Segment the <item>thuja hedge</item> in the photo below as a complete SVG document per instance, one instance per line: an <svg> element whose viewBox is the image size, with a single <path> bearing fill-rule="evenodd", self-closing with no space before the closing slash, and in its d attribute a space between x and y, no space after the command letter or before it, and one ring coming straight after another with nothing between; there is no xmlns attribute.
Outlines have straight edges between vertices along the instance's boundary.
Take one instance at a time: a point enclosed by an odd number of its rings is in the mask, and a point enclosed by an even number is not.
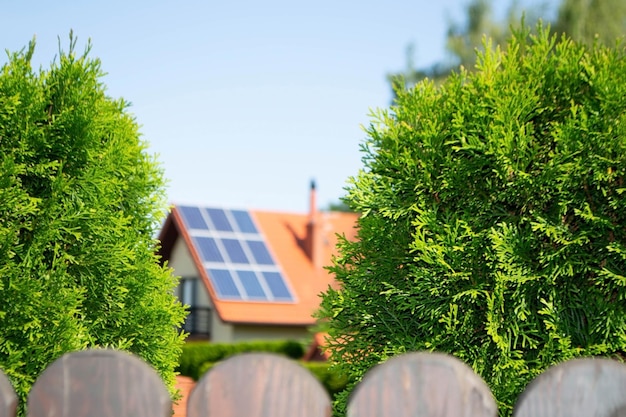
<svg viewBox="0 0 626 417"><path fill-rule="evenodd" d="M154 237L166 207L164 178L160 166L147 151L147 144L141 140L138 125L124 100L111 98L106 93L99 61L75 51L76 38L71 38L69 52L61 51L51 67L35 70L30 66L35 44L20 52L8 54L7 61L0 69L0 367L8 376L24 404L26 395L38 375L54 360L66 352L92 347L110 347L133 352L152 364L174 393L175 376L174 369L184 339L176 329L184 318L184 309L172 293L177 282L170 269L161 266L155 252L157 243Z"/></svg>
<svg viewBox="0 0 626 417"><path fill-rule="evenodd" d="M293 359L300 359L304 353L304 349L301 343L296 341L284 340L277 341L255 341L235 343L188 342L183 346L177 370L182 375L191 377L197 381L207 369L214 363L236 354L248 352L269 352L284 355Z"/></svg>
<svg viewBox="0 0 626 417"><path fill-rule="evenodd" d="M351 182L345 202L360 213L358 240L340 242L340 253L331 269L342 286L325 292L319 316L328 320L332 359L357 379L374 365L404 351L433 350L451 353L468 364L487 381L497 398L501 415L509 415L515 399L527 383L550 365L578 356L602 355L624 360L626 355L626 55L623 43L612 49L575 43L567 39L551 37L540 27L536 36L525 30L514 35L504 51L486 48L472 74L462 69L438 87L428 80L407 91L399 91L396 104L375 114L362 147L364 168ZM348 390L336 406L341 415Z"/></svg>

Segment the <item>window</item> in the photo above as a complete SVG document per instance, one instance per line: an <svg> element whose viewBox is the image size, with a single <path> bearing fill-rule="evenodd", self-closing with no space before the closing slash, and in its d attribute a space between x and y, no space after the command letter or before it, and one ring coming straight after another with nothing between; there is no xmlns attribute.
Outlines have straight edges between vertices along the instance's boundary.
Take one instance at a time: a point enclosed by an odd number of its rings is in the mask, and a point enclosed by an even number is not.
<svg viewBox="0 0 626 417"><path fill-rule="evenodd" d="M191 335L204 335L209 336L211 328L211 309L207 307L199 307L197 304L198 278L181 278L179 285L179 296L182 303L188 306L188 314L182 327L183 330Z"/></svg>

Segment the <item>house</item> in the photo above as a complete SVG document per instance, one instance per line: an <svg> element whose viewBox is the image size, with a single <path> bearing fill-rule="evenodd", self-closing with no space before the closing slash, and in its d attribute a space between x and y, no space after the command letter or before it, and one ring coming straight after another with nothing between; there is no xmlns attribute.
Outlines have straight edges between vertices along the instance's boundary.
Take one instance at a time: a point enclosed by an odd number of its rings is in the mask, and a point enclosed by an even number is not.
<svg viewBox="0 0 626 417"><path fill-rule="evenodd" d="M166 219L159 237L161 242L160 255L181 279L175 293L190 309L183 329L190 334L190 339L206 339L216 342L232 342L257 339L305 339L310 337L309 328L315 321L311 314L319 307L321 293L335 282L324 266L330 265L339 234L351 239L355 239L357 214L342 212L324 212L316 210L316 190L313 183L310 192L310 211L305 214L182 205L175 205Z"/></svg>

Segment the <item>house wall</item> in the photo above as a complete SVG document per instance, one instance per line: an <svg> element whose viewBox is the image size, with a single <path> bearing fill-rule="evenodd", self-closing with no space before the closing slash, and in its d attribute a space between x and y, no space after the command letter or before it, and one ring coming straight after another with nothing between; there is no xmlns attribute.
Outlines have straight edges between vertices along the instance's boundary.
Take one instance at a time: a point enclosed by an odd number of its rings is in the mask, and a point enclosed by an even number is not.
<svg viewBox="0 0 626 417"><path fill-rule="evenodd" d="M169 262L169 266L174 269L174 274L186 280L196 280L194 287L196 291L194 299L195 307L203 307L212 309L210 337L210 341L227 343L250 340L307 340L312 336L307 327L301 326L234 325L223 322L215 311L206 288L197 269L184 239L178 238L174 244ZM175 293L180 300L186 302L182 285L176 288Z"/></svg>
<svg viewBox="0 0 626 417"><path fill-rule="evenodd" d="M211 317L211 340L217 342L227 342L232 340L233 326L221 321L212 304L207 290L194 263L188 248L183 239L177 239L174 245L169 263L169 266L173 268L176 275L182 278L196 280L195 307L211 308L213 313ZM183 301L183 290L180 284L176 289L175 293L180 300Z"/></svg>
<svg viewBox="0 0 626 417"><path fill-rule="evenodd" d="M213 325L211 341L218 343L229 343L233 341L233 325L221 321L218 315L214 313L212 326Z"/></svg>
<svg viewBox="0 0 626 417"><path fill-rule="evenodd" d="M311 333L307 327L303 326L278 326L234 325L231 342L255 340L290 340L305 341L311 338Z"/></svg>
<svg viewBox="0 0 626 417"><path fill-rule="evenodd" d="M169 261L169 266L174 269L174 273L182 278L199 279L199 273L194 264L190 252L182 239L177 239L174 244L170 260ZM210 303L208 297L196 296L196 301L198 302L198 306L209 307ZM181 300L182 296L182 290L180 284L176 289L176 294Z"/></svg>

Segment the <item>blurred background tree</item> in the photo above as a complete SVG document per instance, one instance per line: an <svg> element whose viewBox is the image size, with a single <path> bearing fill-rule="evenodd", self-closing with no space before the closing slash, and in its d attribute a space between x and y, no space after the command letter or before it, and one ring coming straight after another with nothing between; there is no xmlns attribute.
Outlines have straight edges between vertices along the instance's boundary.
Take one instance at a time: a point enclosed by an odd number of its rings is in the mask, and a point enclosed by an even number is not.
<svg viewBox="0 0 626 417"><path fill-rule="evenodd" d="M574 39L591 45L596 40L604 45L612 46L617 38L623 36L626 32L626 3L622 0L563 0L560 6L558 16L553 25L553 30L557 33L566 33Z"/></svg>
<svg viewBox="0 0 626 417"><path fill-rule="evenodd" d="M573 39L591 45L595 41L611 47L615 40L626 33L626 2L622 0L561 0L554 18L549 16L550 2L546 1L532 8L523 8L518 0L510 1L504 18L499 19L494 16L493 4L491 0L472 0L467 6L465 11L466 17L464 22L450 22L447 34L446 50L449 55L448 59L423 68L416 68L414 63L416 44L410 43L406 48L407 65L404 71L387 75L394 91L398 88L409 88L425 78L431 79L438 85L460 66L472 71L476 61L476 50L483 50L483 37L491 38L491 47L506 46L506 40L511 34L511 29L519 28L523 18L527 26L534 27L539 20L550 23L552 32L558 34L566 34Z"/></svg>

